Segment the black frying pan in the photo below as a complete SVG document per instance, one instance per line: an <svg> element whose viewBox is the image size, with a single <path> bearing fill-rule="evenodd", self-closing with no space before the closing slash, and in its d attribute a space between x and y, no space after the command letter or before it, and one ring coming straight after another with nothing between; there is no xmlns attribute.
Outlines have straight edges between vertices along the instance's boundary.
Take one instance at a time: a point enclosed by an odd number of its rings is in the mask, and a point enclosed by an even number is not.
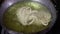
<svg viewBox="0 0 60 34"><path fill-rule="evenodd" d="M30 0L33 1L38 2L46 6L47 7L48 7L52 14L52 18L51 23L50 23L48 28L46 30L40 31L46 33L49 29L50 31L50 28L54 25L56 18L56 11L54 7L54 6L50 0ZM3 24L2 19L4 18L2 18L4 13L8 8L9 7L15 3L19 2L20 1L25 1L23 0L5 0L2 4L0 10L0 22L3 28L2 22Z"/></svg>

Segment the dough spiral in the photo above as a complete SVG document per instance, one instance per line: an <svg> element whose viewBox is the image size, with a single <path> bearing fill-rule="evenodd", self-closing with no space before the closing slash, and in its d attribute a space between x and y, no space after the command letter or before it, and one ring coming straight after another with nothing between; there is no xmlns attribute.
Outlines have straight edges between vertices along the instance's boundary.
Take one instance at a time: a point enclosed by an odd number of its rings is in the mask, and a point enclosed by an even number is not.
<svg viewBox="0 0 60 34"><path fill-rule="evenodd" d="M49 21L50 23L51 16L52 15L47 12L43 10L42 11L34 10L33 10L29 7L22 7L18 9L16 14L18 19L22 25L26 25L35 24L36 25L37 24L38 25L43 24L41 25L47 26L48 24Z"/></svg>

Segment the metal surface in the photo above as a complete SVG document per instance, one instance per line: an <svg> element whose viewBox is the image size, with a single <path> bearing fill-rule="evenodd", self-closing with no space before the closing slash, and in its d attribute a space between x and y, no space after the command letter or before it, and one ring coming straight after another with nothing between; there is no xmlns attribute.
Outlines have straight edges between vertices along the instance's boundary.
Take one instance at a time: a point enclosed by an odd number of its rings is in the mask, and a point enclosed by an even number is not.
<svg viewBox="0 0 60 34"><path fill-rule="evenodd" d="M46 33L47 31L51 29L51 28L55 22L56 18L56 11L53 5L50 1L51 0L32 0L30 1L35 1L40 3L46 6L47 8L48 6L48 8L51 12L53 16L51 17L53 17L52 21L49 25L48 29L47 29L43 31L42 32ZM7 8L11 6L11 5L20 1L27 1L25 0L5 0L2 4L0 10L0 22L3 28L2 22L3 24L2 18L3 20L2 16L3 18L3 14Z"/></svg>

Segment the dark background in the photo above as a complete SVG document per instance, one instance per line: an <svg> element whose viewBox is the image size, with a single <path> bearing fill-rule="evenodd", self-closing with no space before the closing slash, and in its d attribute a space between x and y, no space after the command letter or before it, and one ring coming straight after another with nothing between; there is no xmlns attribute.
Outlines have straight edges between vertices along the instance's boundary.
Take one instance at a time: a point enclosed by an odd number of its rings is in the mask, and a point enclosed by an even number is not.
<svg viewBox="0 0 60 34"><path fill-rule="evenodd" d="M57 11L57 18L56 22L52 28L48 33L49 34L60 34L60 1L58 0L51 0L54 4L55 5L57 6L55 7Z"/></svg>
<svg viewBox="0 0 60 34"><path fill-rule="evenodd" d="M52 28L49 32L46 33L49 34L60 34L60 1L58 0L51 0L51 2L57 7L55 7L57 11L57 18L56 22ZM0 0L0 6L1 8L1 4L6 0ZM0 25L0 32L2 28L1 27Z"/></svg>
<svg viewBox="0 0 60 34"><path fill-rule="evenodd" d="M57 11L57 17L56 21L54 25L51 29L51 30L46 33L47 34L60 34L60 1L58 0L52 0L50 1L54 4Z"/></svg>

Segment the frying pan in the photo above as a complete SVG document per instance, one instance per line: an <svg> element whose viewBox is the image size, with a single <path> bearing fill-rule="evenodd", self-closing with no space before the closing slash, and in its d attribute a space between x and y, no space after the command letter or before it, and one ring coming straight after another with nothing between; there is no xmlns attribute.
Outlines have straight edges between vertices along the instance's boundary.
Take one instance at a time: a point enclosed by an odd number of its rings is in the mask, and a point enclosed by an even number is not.
<svg viewBox="0 0 60 34"><path fill-rule="evenodd" d="M57 13L54 6L50 0L31 0L32 1L38 2L44 5L51 11L52 14L52 20L51 20L51 23L50 23L48 28L40 32L40 34L44 34L49 31L54 24L56 20L57 15L56 14ZM21 1L27 1L27 0L6 0L2 4L0 9L0 24L2 26L3 29L2 31L5 29L4 26L2 25L3 22L2 19L3 19L3 15L5 11L8 9L8 7L10 7L12 5L18 2L21 2ZM13 33L16 33L16 32L13 32ZM44 33L43 33L44 32ZM3 33L2 33L3 34Z"/></svg>

